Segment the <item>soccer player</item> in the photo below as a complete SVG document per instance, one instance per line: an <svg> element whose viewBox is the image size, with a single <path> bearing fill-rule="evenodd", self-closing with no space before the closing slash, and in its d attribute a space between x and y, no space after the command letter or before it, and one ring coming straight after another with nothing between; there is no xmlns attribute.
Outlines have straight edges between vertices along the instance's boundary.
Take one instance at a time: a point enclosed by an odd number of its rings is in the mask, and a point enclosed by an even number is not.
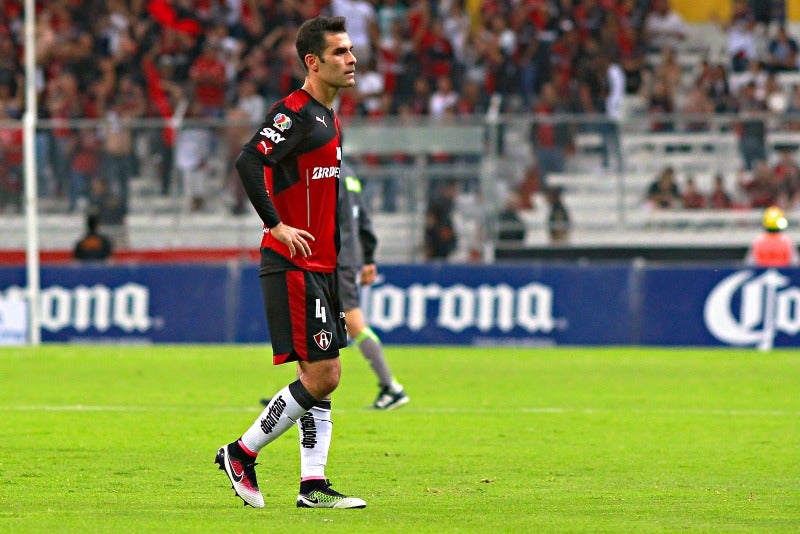
<svg viewBox="0 0 800 534"><path fill-rule="evenodd" d="M749 249L745 260L747 264L759 267L780 267L797 266L800 262L800 256L791 238L782 232L789 226L783 210L776 206L770 206L764 212L762 222L765 231L754 239Z"/></svg>
<svg viewBox="0 0 800 534"><path fill-rule="evenodd" d="M380 340L366 323L360 305L358 282L365 285L373 284L378 276L374 256L378 240L373 230L369 215L363 200L361 182L349 166L344 163L340 179L338 220L341 234L341 246L338 264L338 283L344 311L347 332L356 346L370 365L378 380L380 390L373 404L373 409L388 410L407 404L409 400L401 385L394 380L386 362Z"/></svg>
<svg viewBox="0 0 800 534"><path fill-rule="evenodd" d="M378 241L362 196L362 184L348 164L342 163L338 196L338 218L341 240L341 246L338 257L338 284L344 310L347 333L364 357L369 363L378 380L379 392L372 406L375 410L390 410L406 404L410 401L402 386L394 379L385 359L380 339L366 323L361 309L358 284L367 285L374 283L377 277L377 269L374 257ZM267 405L271 399L263 398L260 403Z"/></svg>
<svg viewBox="0 0 800 534"><path fill-rule="evenodd" d="M234 163L248 197L264 224L259 275L273 350L274 365L298 361L299 378L276 392L259 417L238 439L219 448L215 461L229 478L236 494L252 507L265 506L256 478L255 463L259 452L296 423L300 431L301 482L296 506L314 508L365 508L366 501L334 491L324 475L332 433L330 394L338 387L341 373L339 351L347 342L336 277L339 234L336 213L342 137L332 105L339 89L354 86L356 61L343 17L318 17L302 23L296 34L296 50L307 72L303 86L273 105L260 129L244 147Z"/></svg>

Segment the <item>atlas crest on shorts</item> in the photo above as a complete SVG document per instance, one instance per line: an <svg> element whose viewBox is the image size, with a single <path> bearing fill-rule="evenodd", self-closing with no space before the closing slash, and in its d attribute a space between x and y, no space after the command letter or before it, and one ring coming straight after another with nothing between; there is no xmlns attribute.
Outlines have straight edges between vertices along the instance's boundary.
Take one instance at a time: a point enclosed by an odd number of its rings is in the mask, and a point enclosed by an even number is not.
<svg viewBox="0 0 800 534"><path fill-rule="evenodd" d="M322 329L318 333L313 335L314 340L321 350L326 350L330 347L332 339L332 333Z"/></svg>

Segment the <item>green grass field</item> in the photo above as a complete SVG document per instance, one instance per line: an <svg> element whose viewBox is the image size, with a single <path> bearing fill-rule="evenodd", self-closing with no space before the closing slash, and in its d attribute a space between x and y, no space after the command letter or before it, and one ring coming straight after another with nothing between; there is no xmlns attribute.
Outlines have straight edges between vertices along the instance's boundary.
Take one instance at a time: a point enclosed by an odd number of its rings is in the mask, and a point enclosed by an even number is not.
<svg viewBox="0 0 800 534"><path fill-rule="evenodd" d="M336 488L368 500L366 510L307 510L294 507L299 473L297 432L292 430L262 452L257 470L267 506L260 510L244 507L212 460L217 448L245 430L260 412L259 397L271 394L294 377L292 366L272 367L267 346L46 346L0 349L0 532L300 532L314 530L337 532L798 532L800 521L800 351L771 351L615 348L556 348L528 349L387 347L387 358L412 399L410 404L388 414L367 410L378 389L365 361L351 348L343 355L344 377L334 397L334 441L327 471Z"/></svg>

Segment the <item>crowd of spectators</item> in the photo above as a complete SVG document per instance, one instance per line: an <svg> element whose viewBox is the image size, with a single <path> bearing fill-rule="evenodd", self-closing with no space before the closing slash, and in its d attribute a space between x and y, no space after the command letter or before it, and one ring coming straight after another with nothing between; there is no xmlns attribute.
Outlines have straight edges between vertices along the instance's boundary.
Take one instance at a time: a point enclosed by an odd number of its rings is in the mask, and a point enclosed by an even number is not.
<svg viewBox="0 0 800 534"><path fill-rule="evenodd" d="M757 162L752 173L742 169L737 173L733 184L729 185L724 174L719 172L715 173L707 190L700 186L694 173L686 173L681 180L675 168L671 166L664 167L648 186L644 199L645 207L650 210L675 209L731 209L766 208L771 206L788 207L800 206L800 169L793 149L780 150L780 156L773 163L763 160Z"/></svg>
<svg viewBox="0 0 800 534"><path fill-rule="evenodd" d="M492 95L503 94L503 111L544 114L561 112L603 114L617 120L622 95L641 95L648 103L648 112L722 113L773 109L782 105L784 111L800 111L800 89L775 88L775 72L797 68L797 43L783 26L760 47L756 28L766 20L744 0L736 0L732 18L724 23L730 55L724 63L705 63L688 91L676 55L688 34L685 21L663 0L304 0L37 0L36 35L37 86L40 118L65 122L37 136L40 193L68 199L69 210L77 210L92 193L91 181L102 179L126 209L130 179L139 171L136 143L143 131L125 126L138 119L171 117L182 104L190 117L260 121L269 103L302 84L304 74L294 51L294 34L301 21L320 14L344 15L360 66L357 87L342 92L337 111L344 121L353 116L424 115L437 116L485 113ZM191 209L203 209L204 162L188 157L191 151L214 142L201 132L183 135L168 127L156 132L161 194L179 186L191 196ZM0 118L20 119L23 108L23 0L0 0ZM18 206L21 188L21 132L3 128L0 202ZM540 130L531 136L536 155L549 173L563 168L568 142L557 131ZM78 118L106 119L104 129L78 130L65 121ZM756 145L748 169L755 169L763 158ZM671 122L653 119L653 129L671 129ZM607 129L599 131L608 142L618 133ZM244 132L233 129L225 138L240 139ZM786 91L782 101L776 91Z"/></svg>

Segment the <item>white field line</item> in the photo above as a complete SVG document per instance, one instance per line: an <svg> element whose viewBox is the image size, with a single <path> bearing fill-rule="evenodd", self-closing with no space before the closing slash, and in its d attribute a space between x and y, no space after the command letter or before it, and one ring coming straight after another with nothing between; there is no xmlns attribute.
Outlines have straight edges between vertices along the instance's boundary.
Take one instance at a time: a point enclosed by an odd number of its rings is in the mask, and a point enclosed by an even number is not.
<svg viewBox="0 0 800 534"><path fill-rule="evenodd" d="M554 415L565 414L598 415L621 414L718 416L741 417L800 417L800 410L767 410L678 408L674 409L602 408L533 407L512 407L501 410L506 413ZM19 406L0 406L0 412L136 412L140 413L155 412L172 412L197 411L198 406L147 406L125 405L118 406L110 405L21 405ZM408 413L435 414L498 414L498 409L480 407L468 408L404 407L397 412ZM207 411L216 413L243 412L259 412L260 408L255 404L251 407L204 407ZM372 411L364 407L364 409L336 409L337 413L359 412Z"/></svg>

